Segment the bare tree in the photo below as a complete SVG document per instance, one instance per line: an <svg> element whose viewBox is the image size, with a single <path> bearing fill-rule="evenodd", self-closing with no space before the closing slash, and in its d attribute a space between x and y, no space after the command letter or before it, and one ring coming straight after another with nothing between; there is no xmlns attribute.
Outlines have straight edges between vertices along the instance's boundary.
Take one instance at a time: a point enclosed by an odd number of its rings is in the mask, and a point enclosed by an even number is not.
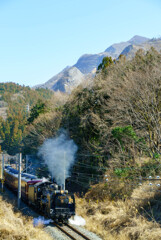
<svg viewBox="0 0 161 240"><path fill-rule="evenodd" d="M140 53L137 54L134 60L125 64L119 63L114 66L112 70L107 73L104 77L99 76L95 83L99 85L101 92L102 96L106 91L110 97L107 104L103 106L104 112L108 112L105 120L111 119L113 128L116 126L122 126L131 125L139 136L145 139L149 144L148 146L153 154L156 153L160 153L161 141L161 55L153 49L144 56Z"/></svg>

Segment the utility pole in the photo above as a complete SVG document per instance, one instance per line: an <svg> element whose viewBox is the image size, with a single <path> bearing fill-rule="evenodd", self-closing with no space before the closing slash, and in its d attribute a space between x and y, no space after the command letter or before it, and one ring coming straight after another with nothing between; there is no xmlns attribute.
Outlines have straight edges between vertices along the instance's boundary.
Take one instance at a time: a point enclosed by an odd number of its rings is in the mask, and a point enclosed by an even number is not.
<svg viewBox="0 0 161 240"><path fill-rule="evenodd" d="M27 174L28 164L28 155L26 155L26 172Z"/></svg>
<svg viewBox="0 0 161 240"><path fill-rule="evenodd" d="M2 191L3 193L4 187L4 153L2 153L2 160L1 173L1 178L2 176L1 183Z"/></svg>
<svg viewBox="0 0 161 240"><path fill-rule="evenodd" d="M18 165L17 160L16 158L16 170L18 170L17 165Z"/></svg>
<svg viewBox="0 0 161 240"><path fill-rule="evenodd" d="M21 200L21 167L22 157L22 153L19 154L18 169L18 210L20 208Z"/></svg>
<svg viewBox="0 0 161 240"><path fill-rule="evenodd" d="M66 172L65 172L66 158L66 152L64 152L64 180L63 189L61 190L65 190L65 176Z"/></svg>

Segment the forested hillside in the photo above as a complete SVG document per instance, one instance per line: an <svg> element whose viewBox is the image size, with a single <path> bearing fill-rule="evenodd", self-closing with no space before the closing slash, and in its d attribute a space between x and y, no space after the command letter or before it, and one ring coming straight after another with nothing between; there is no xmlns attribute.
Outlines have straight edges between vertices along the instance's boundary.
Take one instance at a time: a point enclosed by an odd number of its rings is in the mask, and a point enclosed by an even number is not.
<svg viewBox="0 0 161 240"><path fill-rule="evenodd" d="M52 137L56 135L59 128L65 128L71 137L75 141L79 148L77 156L77 162L74 167L74 172L79 172L78 183L87 189L91 182L97 182L103 173L108 169L108 174L119 179L121 178L128 181L132 181L140 176L144 176L160 172L160 165L158 165L158 160L160 155L161 123L160 115L161 109L161 55L153 48L145 54L140 49L133 60L129 61L122 54L117 61L107 57L103 61L98 70L94 81L90 82L88 86L84 88L81 86L71 93L68 99L63 100L65 95L61 95L61 100L58 104L58 98L53 104L52 111L41 115L29 126L27 135L24 140L26 150L30 150L30 152L36 152L39 145L41 145L45 138ZM125 188L126 194L130 194L131 190ZM121 187L120 192L122 197L124 194ZM120 191L117 191L118 196Z"/></svg>
<svg viewBox="0 0 161 240"><path fill-rule="evenodd" d="M39 89L33 90L28 87L21 86L17 84L11 83L0 83L0 89L1 101L5 104L6 108L6 116L7 117L3 118L3 113L0 117L0 130L1 148L9 153L14 155L15 153L19 152L23 145L22 139L24 138L27 123L27 119L29 116L30 108L31 108L36 104L39 99L40 102L40 100L44 102L52 98L53 93L49 90L43 89Z"/></svg>
<svg viewBox="0 0 161 240"><path fill-rule="evenodd" d="M127 181L132 181L140 176L144 177L150 174L155 174L160 172L160 164L158 159L160 158L161 121L160 117L161 107L161 55L153 48L145 54L140 49L133 60L127 61L125 56L121 55L118 60L106 57L99 66L94 81L90 81L86 87L80 86L69 95L61 93L53 93L47 90L42 89L32 90L28 87L24 87L10 83L0 85L0 93L3 99L8 105L8 116L7 120L1 119L1 143L3 150L13 154L20 150L24 153L36 153L39 146L43 143L45 139L53 137L57 135L59 129L63 128L66 129L70 137L75 141L78 146L77 160L72 171L77 175L77 183L87 190L91 183L97 183L102 177L105 172L119 180L121 178ZM121 187L120 191L120 197L130 193L132 189L126 189L124 194ZM26 111L27 104L30 104L31 108L30 115ZM75 180L73 174L71 179ZM112 196L116 196L114 192Z"/></svg>

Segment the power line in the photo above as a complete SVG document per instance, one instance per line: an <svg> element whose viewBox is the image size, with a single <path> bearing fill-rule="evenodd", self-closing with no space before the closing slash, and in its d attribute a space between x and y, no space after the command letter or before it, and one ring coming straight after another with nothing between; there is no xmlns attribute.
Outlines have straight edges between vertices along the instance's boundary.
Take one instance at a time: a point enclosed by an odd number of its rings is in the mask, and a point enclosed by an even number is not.
<svg viewBox="0 0 161 240"><path fill-rule="evenodd" d="M107 170L110 168L97 166L90 165L83 163L78 162L74 164L74 166L86 167L90 168L101 169ZM82 165L83 166L81 166L81 165Z"/></svg>
<svg viewBox="0 0 161 240"><path fill-rule="evenodd" d="M89 175L101 177L103 177L103 174L95 174L83 172L74 171L76 172L72 171L72 173L78 174Z"/></svg>

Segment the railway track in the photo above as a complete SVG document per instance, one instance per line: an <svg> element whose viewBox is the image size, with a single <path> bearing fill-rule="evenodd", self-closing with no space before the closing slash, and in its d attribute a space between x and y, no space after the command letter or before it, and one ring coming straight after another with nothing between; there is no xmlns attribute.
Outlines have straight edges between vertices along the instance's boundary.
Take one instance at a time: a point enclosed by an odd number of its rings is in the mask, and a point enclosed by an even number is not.
<svg viewBox="0 0 161 240"><path fill-rule="evenodd" d="M70 225L66 224L62 226L59 225L55 223L53 224L66 235L71 239L76 240L91 240L90 238L86 236L82 233Z"/></svg>

